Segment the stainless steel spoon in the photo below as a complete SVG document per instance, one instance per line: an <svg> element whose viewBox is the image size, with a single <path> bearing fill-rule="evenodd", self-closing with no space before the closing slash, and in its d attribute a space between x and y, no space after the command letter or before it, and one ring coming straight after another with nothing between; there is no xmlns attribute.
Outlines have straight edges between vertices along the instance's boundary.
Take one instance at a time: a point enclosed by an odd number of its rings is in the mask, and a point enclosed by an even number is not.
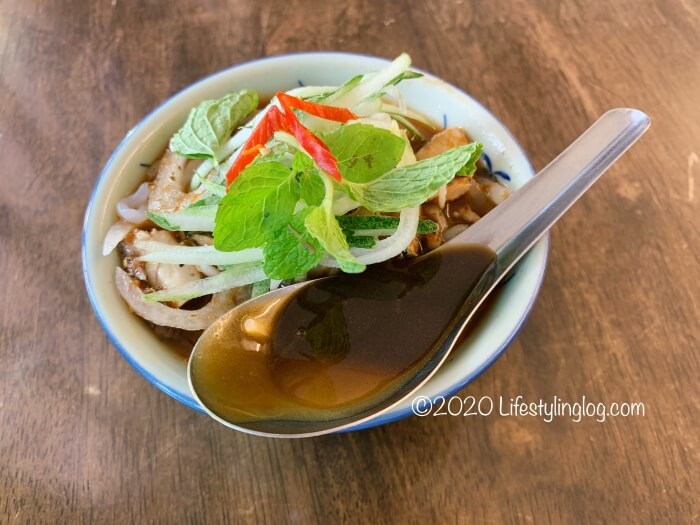
<svg viewBox="0 0 700 525"><path fill-rule="evenodd" d="M256 396L256 392L237 393L247 398L226 399L235 389L227 390L227 384L232 378L216 368L199 366L204 360L212 358L214 352L226 352L211 342L228 337L246 323L253 324L245 329L252 334L253 352L261 348L255 345L255 333L264 338L275 328L275 312L281 310L293 296L316 281L307 282L279 289L241 304L216 321L202 336L193 350L188 366L188 376L192 392L208 414L225 425L245 432L274 437L305 437L341 431L380 415L414 394L442 365L468 322L479 306L508 271L529 249L564 213L649 127L649 118L636 109L614 109L606 113L533 179L471 227L447 243L445 247L480 245L495 252L496 258L471 291L457 317L444 328L438 343L425 358L382 395L372 397L375 401L358 404L351 412L332 410L308 420L280 404L275 417L259 418L242 410L232 422L224 419L221 408L231 402L244 407L248 396ZM265 380L255 376L250 384L255 388L265 388ZM267 372L251 369L247 382L257 373L262 378ZM383 326L389 331L399 329L387 319ZM212 383L216 385L215 394L211 390ZM222 353L218 358L227 359Z"/></svg>

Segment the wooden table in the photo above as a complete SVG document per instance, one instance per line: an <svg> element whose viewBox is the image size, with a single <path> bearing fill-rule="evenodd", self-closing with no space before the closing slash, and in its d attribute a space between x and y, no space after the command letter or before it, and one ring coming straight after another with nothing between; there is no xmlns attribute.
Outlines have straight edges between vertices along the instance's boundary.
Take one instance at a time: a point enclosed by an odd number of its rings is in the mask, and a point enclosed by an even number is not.
<svg viewBox="0 0 700 525"><path fill-rule="evenodd" d="M312 522L481 523L700 523L699 359L700 337L700 7L694 0L594 2L457 1L433 2L346 1L130 2L119 0L45 2L4 0L0 4L0 276L0 523L308 523ZM506 355L461 394L465 395L572 401L644 402L645 416L575 421L560 417L549 423L538 417L416 417L370 431L295 441L268 440L234 433L160 393L133 371L108 342L89 306L81 275L80 232L86 202L100 169L125 132L160 101L199 78L236 63L278 53L318 49L345 50L393 57L406 49L422 67L463 88L485 104L512 130L539 170L608 107L637 106L651 115L652 129L554 229L546 281L530 319Z"/></svg>

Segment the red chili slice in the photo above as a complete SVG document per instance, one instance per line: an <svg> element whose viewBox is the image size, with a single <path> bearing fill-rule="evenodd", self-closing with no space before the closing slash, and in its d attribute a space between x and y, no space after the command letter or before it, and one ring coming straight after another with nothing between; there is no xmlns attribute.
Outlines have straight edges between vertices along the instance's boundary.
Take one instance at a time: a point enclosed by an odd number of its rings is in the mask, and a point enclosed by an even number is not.
<svg viewBox="0 0 700 525"><path fill-rule="evenodd" d="M261 149L273 135L275 131L282 129L286 129L286 120L284 116L277 106L271 106L261 120L254 129L249 138L243 146L241 152L227 173L226 177L227 187L234 181L243 169L249 165L256 157Z"/></svg>
<svg viewBox="0 0 700 525"><path fill-rule="evenodd" d="M275 131L282 130L292 133L305 151L310 155L318 166L340 183L342 177L337 164L337 160L326 145L300 122L292 108L296 108L324 119L345 122L359 118L347 108L338 108L309 102L278 91L277 97L283 108L284 114L274 105L270 107L265 115L257 125L244 145L241 152L227 173L226 178L228 188L242 171L256 158L260 150L274 134Z"/></svg>
<svg viewBox="0 0 700 525"><path fill-rule="evenodd" d="M317 165L332 177L340 183L342 177L337 165L337 160L326 145L316 136L312 132L302 125L294 113L292 107L287 104L289 96L283 93L278 93L277 96L285 112L285 117L290 130L305 151L310 155Z"/></svg>
<svg viewBox="0 0 700 525"><path fill-rule="evenodd" d="M278 92L276 96L283 106L298 109L310 114L327 120L331 120L339 122L346 122L350 120L358 119L359 117L348 109L344 108L330 106L303 100L285 93Z"/></svg>

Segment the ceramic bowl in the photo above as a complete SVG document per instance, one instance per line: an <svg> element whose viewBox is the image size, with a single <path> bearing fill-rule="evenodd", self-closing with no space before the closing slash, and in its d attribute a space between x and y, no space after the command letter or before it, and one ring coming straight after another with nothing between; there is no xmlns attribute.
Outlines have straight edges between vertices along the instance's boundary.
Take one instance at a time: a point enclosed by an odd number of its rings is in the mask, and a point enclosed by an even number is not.
<svg viewBox="0 0 700 525"><path fill-rule="evenodd" d="M385 59L346 53L325 52L276 56L235 66L201 80L168 99L144 118L136 127L129 131L108 160L95 185L85 215L82 243L83 272L89 298L99 321L111 341L124 357L144 378L169 395L195 410L201 410L188 388L185 362L170 351L152 332L147 325L131 313L115 288L114 269L118 262L116 252L104 258L101 253L103 237L115 220L115 206L118 200L133 191L144 178L146 169L141 164L154 161L167 144L171 136L183 123L190 109L204 99L217 98L228 92L245 88L255 89L264 97L271 97L277 90L286 90L302 85L339 85L356 74L377 70L388 64ZM452 394L473 380L496 360L510 344L525 321L539 291L546 265L548 240L545 236L522 260L485 318L453 354L450 360L418 393L431 398ZM460 126L466 129L471 137L484 145L484 160L492 173L512 188L518 188L534 175L527 157L503 124L468 94L428 74L421 78L399 84L408 106L446 126ZM379 425L412 415L410 400L351 430Z"/></svg>

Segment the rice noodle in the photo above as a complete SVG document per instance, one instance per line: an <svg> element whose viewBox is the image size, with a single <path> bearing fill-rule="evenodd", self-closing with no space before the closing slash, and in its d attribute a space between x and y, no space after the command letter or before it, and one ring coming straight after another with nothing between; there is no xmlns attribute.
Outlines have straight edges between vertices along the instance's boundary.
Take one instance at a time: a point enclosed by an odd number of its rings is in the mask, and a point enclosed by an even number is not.
<svg viewBox="0 0 700 525"><path fill-rule="evenodd" d="M133 312L145 319L158 325L172 327L190 331L206 329L217 319L233 307L236 303L236 295L235 290L228 290L214 294L210 302L198 310L185 310L169 307L161 303L153 301L147 302L143 300L143 294L139 288L125 271L117 266L115 274L115 282L118 290Z"/></svg>

